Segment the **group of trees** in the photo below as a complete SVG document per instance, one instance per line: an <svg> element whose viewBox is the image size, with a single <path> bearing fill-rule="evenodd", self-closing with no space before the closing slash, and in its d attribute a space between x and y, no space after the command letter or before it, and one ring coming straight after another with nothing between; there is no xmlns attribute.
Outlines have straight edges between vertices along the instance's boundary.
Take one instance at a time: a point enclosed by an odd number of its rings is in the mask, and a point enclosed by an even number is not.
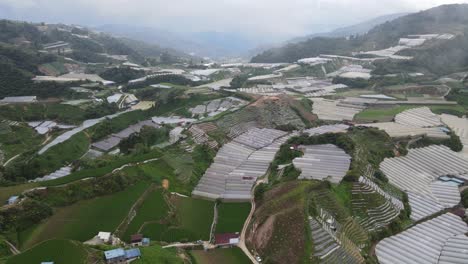
<svg viewBox="0 0 468 264"><path fill-rule="evenodd" d="M144 126L139 133L132 134L131 136L127 138L122 140L119 145L120 150L122 153L129 154L133 152L137 152L144 151L148 150L151 146L167 141L169 138L169 134L170 130L168 127L164 126L160 128L156 128Z"/></svg>
<svg viewBox="0 0 468 264"><path fill-rule="evenodd" d="M132 80L140 78L145 76L145 72L143 71L135 70L128 67L121 67L119 68L112 68L108 69L100 74L99 74L103 79L113 81L117 83L128 83L129 80Z"/></svg>

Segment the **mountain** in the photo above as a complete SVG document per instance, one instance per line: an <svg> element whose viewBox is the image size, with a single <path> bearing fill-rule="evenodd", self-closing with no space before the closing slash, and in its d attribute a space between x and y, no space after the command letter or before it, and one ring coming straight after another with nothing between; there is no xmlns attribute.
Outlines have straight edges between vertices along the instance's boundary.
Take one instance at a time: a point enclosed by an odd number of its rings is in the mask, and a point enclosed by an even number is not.
<svg viewBox="0 0 468 264"><path fill-rule="evenodd" d="M170 49L165 49L153 44L147 44L128 39L120 39L108 34L99 33L82 27L59 24L37 24L7 20L0 20L0 92L1 96L35 95L44 97L61 95L65 90L63 85L38 83L34 83L31 79L36 75L60 75L73 70L86 71L85 63L99 63L105 66L111 64L118 65L127 60L135 63L149 65L160 60L162 56L169 57L175 62L180 61L186 61L192 58L190 55ZM45 46L54 44L65 45L62 49L57 52L48 52L44 51Z"/></svg>
<svg viewBox="0 0 468 264"><path fill-rule="evenodd" d="M370 20L365 21L361 23L349 26L339 28L329 32L319 33L313 34L308 36L296 38L290 41L290 42L294 43L317 37L328 37L330 38L345 37L353 35L358 35L365 34L373 28L377 26L386 22L394 20L400 17L408 15L410 13L397 13L395 14L391 14L377 17Z"/></svg>
<svg viewBox="0 0 468 264"><path fill-rule="evenodd" d="M354 52L383 49L397 45L400 38L413 34L451 33L463 37L465 32L468 28L468 4L455 4L453 5L444 5L416 13L400 17L394 20L382 24L375 27L365 34L352 37L348 39L343 37L333 38L317 37L296 43L290 43L282 47L268 50L252 58L252 62L294 62L301 58L319 56L317 55L324 54L349 55Z"/></svg>
<svg viewBox="0 0 468 264"><path fill-rule="evenodd" d="M206 32L182 33L172 33L158 28L124 25L104 25L96 28L97 30L109 33L123 37L142 41L153 44L157 43L160 47L170 47L182 51L186 53L204 57L220 58L227 57L246 56L250 50L254 49L259 45L258 41L254 41L247 37L241 34L229 32L218 32L214 31Z"/></svg>

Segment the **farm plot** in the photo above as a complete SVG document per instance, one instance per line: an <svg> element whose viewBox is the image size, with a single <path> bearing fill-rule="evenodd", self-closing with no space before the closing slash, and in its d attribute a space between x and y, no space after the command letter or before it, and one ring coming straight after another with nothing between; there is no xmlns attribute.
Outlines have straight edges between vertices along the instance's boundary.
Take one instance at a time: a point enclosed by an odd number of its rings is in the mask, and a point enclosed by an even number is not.
<svg viewBox="0 0 468 264"><path fill-rule="evenodd" d="M194 250L189 252L195 260L195 264L216 264L220 263L227 264L247 264L251 263L250 259L244 254L240 248L234 247L235 248L218 249L206 251L200 250Z"/></svg>
<svg viewBox="0 0 468 264"><path fill-rule="evenodd" d="M173 249L164 249L158 245L153 245L149 247L141 247L140 249L142 256L141 258L136 260L131 263L136 264L157 264L161 263L174 264L184 264L183 259L178 257L176 249L172 248Z"/></svg>
<svg viewBox="0 0 468 264"><path fill-rule="evenodd" d="M22 248L28 248L40 242L52 238L63 238L81 241L85 241L92 238L100 231L104 231L113 232L129 212L131 207L147 188L149 184L142 182L127 189L127 190L110 195L88 200L81 201L70 206L57 209L54 215L45 222L36 227L35 229L23 244Z"/></svg>
<svg viewBox="0 0 468 264"><path fill-rule="evenodd" d="M36 263L45 262L49 261L58 264L83 264L88 263L88 253L81 243L73 241L68 240L56 239L45 241L22 253L14 256L7 260L6 264L15 264Z"/></svg>
<svg viewBox="0 0 468 264"><path fill-rule="evenodd" d="M153 191L149 194L141 205L137 210L135 216L127 227L122 239L126 241L129 241L131 235L141 233L140 231L146 224L151 223L157 223L167 217L169 211L169 207L166 202L163 189L158 189Z"/></svg>
<svg viewBox="0 0 468 264"><path fill-rule="evenodd" d="M421 107L421 105L398 105L394 106L374 106L364 110L355 116L355 120L359 122L372 122L376 121L381 122L386 122L393 121L394 117L398 114L406 110ZM433 105L427 104L431 111L437 114L448 113L460 113L460 116L463 115L464 111L463 107L456 105Z"/></svg>
<svg viewBox="0 0 468 264"><path fill-rule="evenodd" d="M310 100L314 101L313 102L313 113L317 115L319 119L326 120L338 121L349 120L353 120L355 115L364 110L367 106L363 103L353 103L348 101L333 100L329 100L321 98L314 98Z"/></svg>
<svg viewBox="0 0 468 264"><path fill-rule="evenodd" d="M265 174L276 153L280 147L288 138L285 132L272 129L260 129L254 128L234 139L233 141L226 144L220 149L214 159L214 163L209 167L192 193L192 195L215 200L219 198L235 201L249 201L251 197L251 189L257 178Z"/></svg>
<svg viewBox="0 0 468 264"><path fill-rule="evenodd" d="M411 215L411 220L419 220L427 216L430 210L424 210L427 205L427 200L423 197L432 197L431 202L439 205L444 208L452 207L459 203L460 199L460 195L457 187L450 184L438 181L438 177L449 175L457 177L466 177L468 170L468 162L457 153L444 146L433 145L429 147L409 150L408 154L404 157L386 159L380 164L380 168L386 175L391 183L400 189L412 194L409 201L412 208L414 209Z"/></svg>
<svg viewBox="0 0 468 264"><path fill-rule="evenodd" d="M300 147L304 149L304 156L296 158L293 161L294 166L302 171L298 179L304 179L313 180L311 179L320 180L328 179L334 183L339 183L348 170L351 162L351 157L335 145L327 144L325 145L317 145Z"/></svg>
<svg viewBox="0 0 468 264"><path fill-rule="evenodd" d="M16 155L32 149L38 147L45 138L42 136L37 134L32 128L20 125L18 126L11 126L11 129L6 123L5 126L8 126L8 129L0 129L0 152L4 154L3 161L5 162ZM3 122L0 126L4 126ZM0 164L1 162L1 156L0 158Z"/></svg>
<svg viewBox="0 0 468 264"><path fill-rule="evenodd" d="M250 213L251 207L250 203L221 203L218 207L218 217L216 227L216 233L231 233L240 232L242 229L245 221Z"/></svg>
<svg viewBox="0 0 468 264"><path fill-rule="evenodd" d="M226 111L237 111L240 107L244 106L249 102L233 97L228 97L221 99L216 99L208 102L204 104L198 105L188 110L193 114L191 115L203 115L214 116Z"/></svg>
<svg viewBox="0 0 468 264"><path fill-rule="evenodd" d="M209 201L178 196L179 195L172 195L170 199L170 205L172 212L166 220L159 223L150 223L144 226L142 233L154 240L159 241L172 242L176 242L204 240L208 240L213 219L214 211L214 203Z"/></svg>
<svg viewBox="0 0 468 264"><path fill-rule="evenodd" d="M377 244L376 249L376 253L379 263L385 264L396 263L442 263L446 258L446 254L441 255L441 253L445 253L453 251L457 251L457 245L452 244L454 236L461 235L468 232L468 228L466 223L462 221L460 217L450 213L447 213L412 227L394 236L384 239ZM454 263L466 263L465 255L461 254L454 254L451 259Z"/></svg>

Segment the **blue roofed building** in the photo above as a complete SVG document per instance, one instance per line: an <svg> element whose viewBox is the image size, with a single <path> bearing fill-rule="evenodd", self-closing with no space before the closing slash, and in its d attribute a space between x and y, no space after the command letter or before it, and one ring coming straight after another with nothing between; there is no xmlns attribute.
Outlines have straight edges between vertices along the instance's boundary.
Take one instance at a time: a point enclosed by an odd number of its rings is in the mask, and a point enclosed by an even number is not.
<svg viewBox="0 0 468 264"><path fill-rule="evenodd" d="M142 243L143 246L149 246L150 244L150 238L143 238Z"/></svg>
<svg viewBox="0 0 468 264"><path fill-rule="evenodd" d="M133 248L131 249L125 250L125 256L127 260L131 260L136 259L141 257L141 253L139 248Z"/></svg>
<svg viewBox="0 0 468 264"><path fill-rule="evenodd" d="M110 264L121 263L126 263L126 253L124 249L120 248L116 249L115 249L107 251L104 252L106 263Z"/></svg>
<svg viewBox="0 0 468 264"><path fill-rule="evenodd" d="M20 196L12 196L7 200L7 204L10 205L14 204L18 201L19 197Z"/></svg>

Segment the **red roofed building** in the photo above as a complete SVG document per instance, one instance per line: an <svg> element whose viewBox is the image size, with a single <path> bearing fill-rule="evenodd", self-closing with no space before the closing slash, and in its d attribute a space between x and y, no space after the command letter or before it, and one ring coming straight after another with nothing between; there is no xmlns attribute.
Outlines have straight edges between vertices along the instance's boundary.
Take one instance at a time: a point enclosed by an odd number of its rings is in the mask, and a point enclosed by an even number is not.
<svg viewBox="0 0 468 264"><path fill-rule="evenodd" d="M215 234L215 245L220 246L226 246L237 245L239 242L239 233L226 233L222 234Z"/></svg>
<svg viewBox="0 0 468 264"><path fill-rule="evenodd" d="M142 246L143 236L142 234L133 234L135 235L131 235L130 241L132 246Z"/></svg>

